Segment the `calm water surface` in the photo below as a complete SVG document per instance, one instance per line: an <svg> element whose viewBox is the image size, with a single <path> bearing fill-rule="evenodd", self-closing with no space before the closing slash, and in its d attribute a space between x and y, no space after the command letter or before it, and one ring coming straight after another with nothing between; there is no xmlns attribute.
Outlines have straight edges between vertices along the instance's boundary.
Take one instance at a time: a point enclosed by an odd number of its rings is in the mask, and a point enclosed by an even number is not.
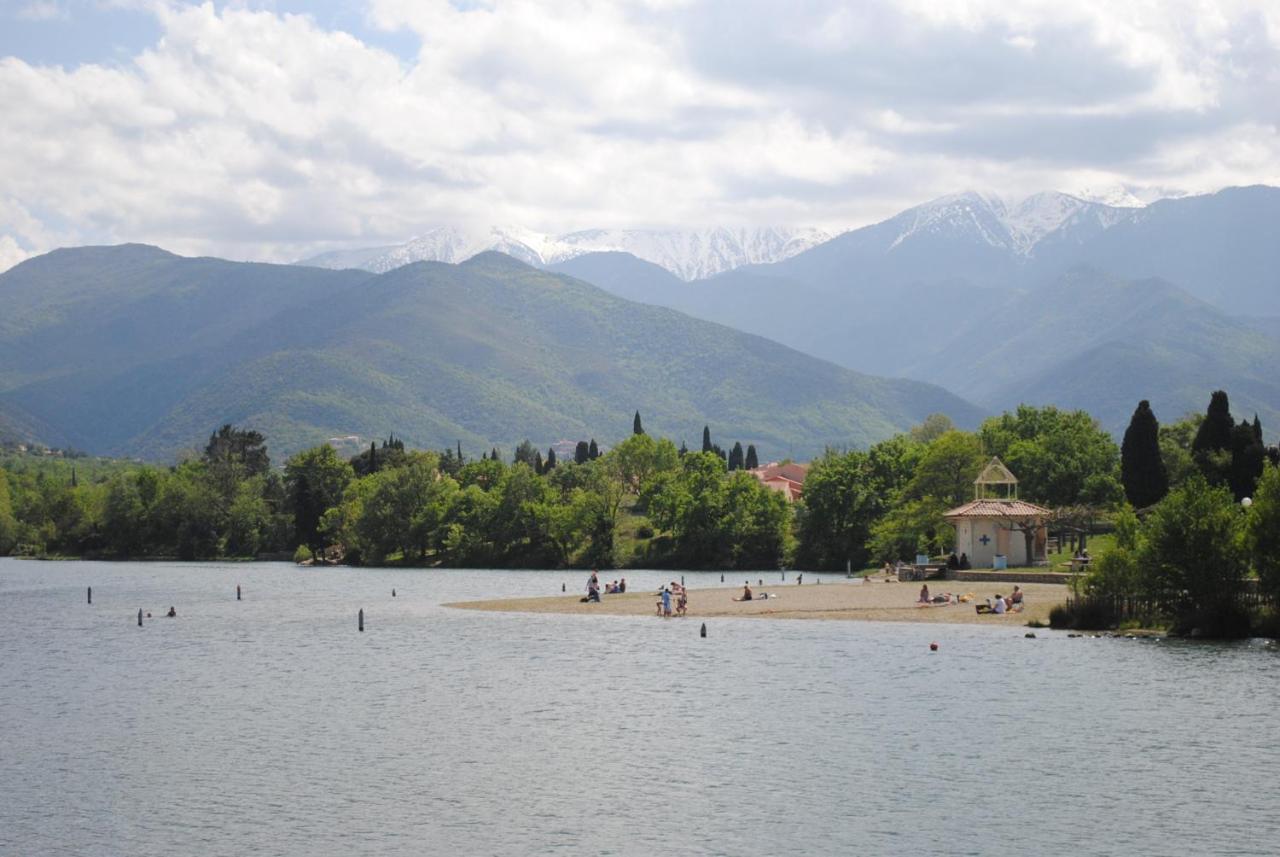
<svg viewBox="0 0 1280 857"><path fill-rule="evenodd" d="M287 565L36 563L0 559L0 855L843 854L1276 854L1280 849L1280 650L1262 641L1226 645L1069 638L1043 630L1035 641L1010 628L715 619L701 641L696 620L510 615L445 609L448 600L559 593L561 580L580 590L586 577L578 572L303 570ZM661 572L627 574L633 590L657 586ZM696 612L698 585L719 584L719 575L687 575ZM356 610L366 611L366 633L356 633ZM157 617L136 628L140 606ZM160 618L172 603L180 617Z"/></svg>

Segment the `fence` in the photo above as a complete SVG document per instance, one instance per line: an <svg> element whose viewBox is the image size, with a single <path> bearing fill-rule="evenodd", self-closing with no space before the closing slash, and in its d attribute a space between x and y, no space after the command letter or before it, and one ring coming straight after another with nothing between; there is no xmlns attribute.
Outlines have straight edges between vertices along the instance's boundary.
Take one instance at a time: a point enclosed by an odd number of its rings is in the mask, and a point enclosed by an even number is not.
<svg viewBox="0 0 1280 857"><path fill-rule="evenodd" d="M1171 617L1188 608L1189 598L1173 596L1160 598L1095 594L1076 594L1067 599L1067 609L1075 617L1095 617L1100 621L1115 623L1134 620L1144 621L1160 617ZM1272 595L1263 592L1258 586L1258 581L1250 579L1242 582L1240 587L1233 597L1224 598L1217 606L1230 604L1248 611L1263 607L1277 608L1277 599Z"/></svg>

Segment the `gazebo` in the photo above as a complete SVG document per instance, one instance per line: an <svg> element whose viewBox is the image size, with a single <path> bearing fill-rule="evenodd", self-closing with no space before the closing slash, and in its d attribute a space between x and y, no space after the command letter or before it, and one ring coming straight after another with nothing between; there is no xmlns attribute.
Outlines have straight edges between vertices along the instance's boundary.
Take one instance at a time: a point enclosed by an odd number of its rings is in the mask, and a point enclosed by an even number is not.
<svg viewBox="0 0 1280 857"><path fill-rule="evenodd" d="M997 457L993 457L983 469L975 481L974 500L946 512L944 518L956 528L956 552L966 554L971 566L975 568L1031 565L1046 562L1047 526L1052 510L1017 499L1017 479Z"/></svg>

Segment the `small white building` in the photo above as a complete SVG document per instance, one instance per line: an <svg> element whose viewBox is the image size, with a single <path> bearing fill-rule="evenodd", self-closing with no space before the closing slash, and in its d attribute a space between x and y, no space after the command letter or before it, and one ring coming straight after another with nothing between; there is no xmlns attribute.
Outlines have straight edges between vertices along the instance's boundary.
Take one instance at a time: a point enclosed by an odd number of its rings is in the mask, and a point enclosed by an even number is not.
<svg viewBox="0 0 1280 857"><path fill-rule="evenodd" d="M1049 509L1017 499L1017 479L998 458L993 457L975 480L975 500L945 512L944 518L956 528L955 553L966 555L971 568L1000 567L999 556L1007 566L1027 566L1046 562L1047 524L1052 514ZM1031 542L1028 556L1028 534Z"/></svg>

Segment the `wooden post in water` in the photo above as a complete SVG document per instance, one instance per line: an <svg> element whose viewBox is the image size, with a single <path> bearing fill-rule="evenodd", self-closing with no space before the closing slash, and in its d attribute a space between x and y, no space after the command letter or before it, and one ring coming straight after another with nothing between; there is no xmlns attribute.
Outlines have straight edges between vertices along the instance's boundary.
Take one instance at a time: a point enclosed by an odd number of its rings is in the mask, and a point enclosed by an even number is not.
<svg viewBox="0 0 1280 857"><path fill-rule="evenodd" d="M685 584L685 578L683 574L681 576L681 586L683 587Z"/></svg>
<svg viewBox="0 0 1280 857"><path fill-rule="evenodd" d="M566 592L567 591L566 587L566 583L562 582L562 593Z"/></svg>
<svg viewBox="0 0 1280 857"><path fill-rule="evenodd" d="M364 632L364 613L362 607L358 613L358 632Z"/></svg>
<svg viewBox="0 0 1280 857"><path fill-rule="evenodd" d="M396 597L396 592L395 588L393 588L391 593L393 598Z"/></svg>
<svg viewBox="0 0 1280 857"><path fill-rule="evenodd" d="M237 583L236 590L236 597L237 601L241 601L241 586Z"/></svg>
<svg viewBox="0 0 1280 857"><path fill-rule="evenodd" d="M92 604L92 586L87 587L87 602L90 606Z"/></svg>
<svg viewBox="0 0 1280 857"><path fill-rule="evenodd" d="M701 624L700 635L701 638L707 638L707 630L705 622Z"/></svg>
<svg viewBox="0 0 1280 857"><path fill-rule="evenodd" d="M721 581L723 584L724 580L724 575L722 572L721 577Z"/></svg>
<svg viewBox="0 0 1280 857"><path fill-rule="evenodd" d="M143 610L140 608L138 611L137 622L139 627L143 627Z"/></svg>

